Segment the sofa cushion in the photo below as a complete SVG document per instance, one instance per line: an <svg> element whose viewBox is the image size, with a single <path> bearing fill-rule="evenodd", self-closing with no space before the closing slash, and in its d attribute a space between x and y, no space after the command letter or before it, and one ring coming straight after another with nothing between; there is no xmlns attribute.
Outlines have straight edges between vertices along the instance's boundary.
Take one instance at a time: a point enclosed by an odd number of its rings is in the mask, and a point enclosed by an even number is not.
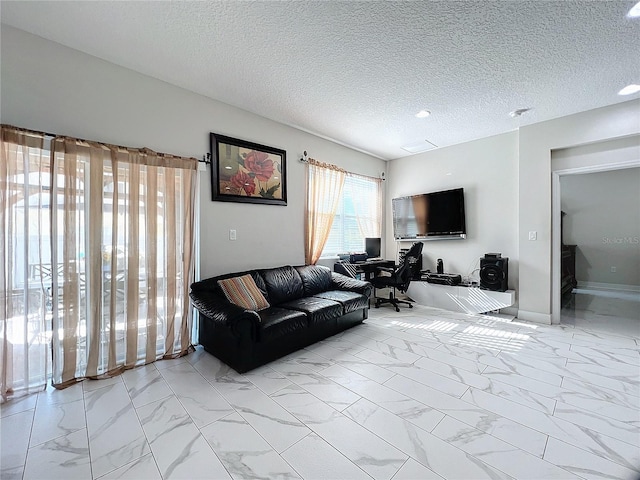
<svg viewBox="0 0 640 480"><path fill-rule="evenodd" d="M311 296L317 294L315 293L323 292L331 288L331 280L332 282L331 270L327 267L316 265L307 265L303 266L294 267L299 274L303 283L305 296Z"/></svg>
<svg viewBox="0 0 640 480"><path fill-rule="evenodd" d="M296 332L307 328L307 318L306 314L300 311L293 310L276 307L271 307L257 313L261 319L259 330L259 338L261 342L266 342L286 335L295 334Z"/></svg>
<svg viewBox="0 0 640 480"><path fill-rule="evenodd" d="M281 307L289 309L296 310L306 313L309 325L325 322L329 320L333 320L342 315L343 307L340 303L330 300L313 296L314 297L306 297L281 304Z"/></svg>
<svg viewBox="0 0 640 480"><path fill-rule="evenodd" d="M338 302L343 305L343 315L364 308L368 308L368 297L354 292L334 290L317 293L314 297L326 299Z"/></svg>
<svg viewBox="0 0 640 480"><path fill-rule="evenodd" d="M270 306L264 296L258 288L254 280L251 275L247 274L239 277L235 277L227 279L219 280L218 283L228 301L236 305L249 310L260 311Z"/></svg>
<svg viewBox="0 0 640 480"><path fill-rule="evenodd" d="M301 298L304 294L304 289L302 281L297 271L292 266L286 266L282 267L260 270L259 272L263 279L265 284L269 302L273 305L277 305L289 301Z"/></svg>
<svg viewBox="0 0 640 480"><path fill-rule="evenodd" d="M191 291L200 295L204 295L209 292L215 294L224 295L224 293L220 287L219 281L235 277L239 277L245 275L250 275L265 298L266 298L267 294L266 288L263 277L255 270L247 271L231 273L218 276L198 281L191 285Z"/></svg>

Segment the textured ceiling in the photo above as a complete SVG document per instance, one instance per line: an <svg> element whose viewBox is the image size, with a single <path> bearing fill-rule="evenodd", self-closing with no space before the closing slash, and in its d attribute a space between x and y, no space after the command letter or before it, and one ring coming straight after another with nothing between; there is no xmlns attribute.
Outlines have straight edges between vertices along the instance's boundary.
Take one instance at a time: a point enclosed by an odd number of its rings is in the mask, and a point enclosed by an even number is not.
<svg viewBox="0 0 640 480"><path fill-rule="evenodd" d="M1 2L1 22L184 88L389 160L409 154L400 147L427 141L441 147L513 130L521 126L636 98L616 95L625 84L640 83L640 19L625 18L634 1L482 1L364 2L346 1L210 2L113 2L91 1ZM507 114L517 108L532 108L531 112L514 119ZM433 115L422 120L414 116L421 109L429 109Z"/></svg>

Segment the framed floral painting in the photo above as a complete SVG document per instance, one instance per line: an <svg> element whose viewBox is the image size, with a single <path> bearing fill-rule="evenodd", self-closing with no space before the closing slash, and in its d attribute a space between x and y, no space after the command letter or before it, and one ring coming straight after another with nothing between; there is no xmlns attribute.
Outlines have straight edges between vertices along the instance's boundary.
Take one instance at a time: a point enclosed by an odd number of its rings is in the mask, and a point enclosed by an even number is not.
<svg viewBox="0 0 640 480"><path fill-rule="evenodd" d="M282 205L287 205L286 186L286 151L217 134L210 133L212 160L212 200L220 201Z"/></svg>

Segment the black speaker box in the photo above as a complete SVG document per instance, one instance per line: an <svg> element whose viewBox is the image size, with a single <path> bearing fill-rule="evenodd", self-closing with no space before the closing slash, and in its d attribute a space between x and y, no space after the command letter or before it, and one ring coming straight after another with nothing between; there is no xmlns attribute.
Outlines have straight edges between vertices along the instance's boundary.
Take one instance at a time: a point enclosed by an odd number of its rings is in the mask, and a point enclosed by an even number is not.
<svg viewBox="0 0 640 480"><path fill-rule="evenodd" d="M486 257L480 259L480 287L483 289L505 292L508 288L508 257Z"/></svg>

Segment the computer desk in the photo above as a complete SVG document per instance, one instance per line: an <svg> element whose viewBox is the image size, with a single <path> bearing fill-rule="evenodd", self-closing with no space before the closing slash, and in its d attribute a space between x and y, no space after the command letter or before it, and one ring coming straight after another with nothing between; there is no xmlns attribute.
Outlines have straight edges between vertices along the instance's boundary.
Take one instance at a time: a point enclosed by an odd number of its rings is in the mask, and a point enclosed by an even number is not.
<svg viewBox="0 0 640 480"><path fill-rule="evenodd" d="M386 260L382 259L376 260L371 260L351 263L346 261L336 262L334 266L334 271L357 279L361 274L365 280L370 280L376 276L377 270L378 267L395 268L395 262L392 260Z"/></svg>

